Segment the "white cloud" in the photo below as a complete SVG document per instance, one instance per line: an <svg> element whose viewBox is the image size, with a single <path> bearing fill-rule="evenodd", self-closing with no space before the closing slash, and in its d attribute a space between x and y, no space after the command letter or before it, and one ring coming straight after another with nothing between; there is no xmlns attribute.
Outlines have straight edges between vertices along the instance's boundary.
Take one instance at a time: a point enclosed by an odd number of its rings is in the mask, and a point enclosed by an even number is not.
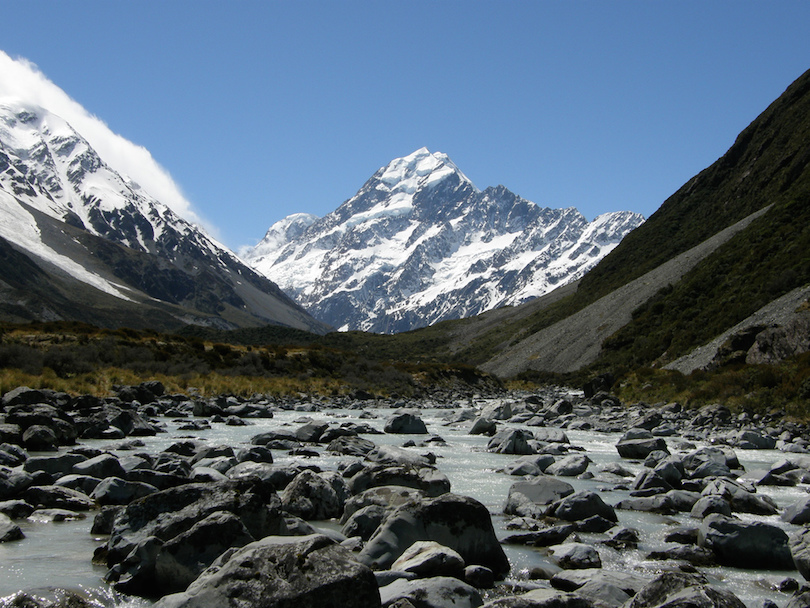
<svg viewBox="0 0 810 608"><path fill-rule="evenodd" d="M115 133L100 119L93 115L50 80L31 62L23 58L14 59L0 50L0 96L13 97L42 107L66 120L81 136L85 138L107 164L120 173L129 177L153 197L165 204L181 217L193 223L211 229L194 210L168 172L156 162L148 150Z"/></svg>

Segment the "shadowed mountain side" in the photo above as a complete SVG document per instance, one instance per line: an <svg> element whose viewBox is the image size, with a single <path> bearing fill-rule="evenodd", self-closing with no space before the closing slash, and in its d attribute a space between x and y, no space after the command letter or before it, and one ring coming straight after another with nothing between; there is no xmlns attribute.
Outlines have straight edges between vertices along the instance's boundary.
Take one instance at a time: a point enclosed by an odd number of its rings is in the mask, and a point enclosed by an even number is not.
<svg viewBox="0 0 810 608"><path fill-rule="evenodd" d="M616 290L576 313L504 349L480 368L501 377L511 377L529 369L560 373L575 371L596 361L600 353L602 342L606 338L631 321L633 311L663 288L676 282L696 265L756 219L762 216L767 210L760 210L702 243Z"/></svg>

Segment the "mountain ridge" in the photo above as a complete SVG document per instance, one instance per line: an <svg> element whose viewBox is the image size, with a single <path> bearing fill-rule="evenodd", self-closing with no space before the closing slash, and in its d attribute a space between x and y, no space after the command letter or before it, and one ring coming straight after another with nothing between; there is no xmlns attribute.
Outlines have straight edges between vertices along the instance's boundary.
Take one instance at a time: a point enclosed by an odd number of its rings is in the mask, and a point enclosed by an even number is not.
<svg viewBox="0 0 810 608"><path fill-rule="evenodd" d="M62 313L94 319L93 310L79 312L82 300L103 301L110 315L101 315L105 323L115 324L116 300L130 310L123 317L146 327L150 315L132 311L136 303L147 308L160 309L158 317L163 328L190 323L212 324L223 328L276 322L322 332L328 328L314 320L269 281L243 264L235 255L110 167L66 121L36 105L5 98L0 103L0 236L20 255L24 255L44 273L38 278L47 283L45 276L52 277L54 302L49 306L47 289L37 292L38 312L31 317L61 318ZM17 287L9 286L8 297L25 298L25 280ZM66 291L72 293L70 307L55 294ZM98 290L116 299L112 301L90 292Z"/></svg>
<svg viewBox="0 0 810 608"><path fill-rule="evenodd" d="M575 208L559 209L542 208L500 186L479 190L445 154L422 148L377 170L353 197L322 218L297 213L272 225L259 245L241 252L242 257L304 306L313 316L342 329L357 329L381 333L396 333L448 319L470 316L495 307L522 302L547 292L551 287L579 278L629 231L644 221L640 215L627 212L605 213L589 223Z"/></svg>

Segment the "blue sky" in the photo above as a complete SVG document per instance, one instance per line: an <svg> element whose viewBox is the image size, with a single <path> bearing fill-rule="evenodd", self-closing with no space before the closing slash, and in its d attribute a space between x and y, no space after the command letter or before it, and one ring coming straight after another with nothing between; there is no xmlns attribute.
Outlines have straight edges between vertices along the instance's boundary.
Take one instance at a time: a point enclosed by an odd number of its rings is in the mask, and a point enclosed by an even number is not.
<svg viewBox="0 0 810 608"><path fill-rule="evenodd" d="M603 212L628 209L649 216L677 188L724 153L738 133L810 66L810 1L688 1L331 1L311 2L173 0L46 2L5 3L0 51L34 62L41 72L115 132L144 147L169 172L195 210L232 249L256 243L272 223L295 211L324 215L353 195L376 169L423 146L446 153L479 188L500 184L545 207L577 207L590 219Z"/></svg>

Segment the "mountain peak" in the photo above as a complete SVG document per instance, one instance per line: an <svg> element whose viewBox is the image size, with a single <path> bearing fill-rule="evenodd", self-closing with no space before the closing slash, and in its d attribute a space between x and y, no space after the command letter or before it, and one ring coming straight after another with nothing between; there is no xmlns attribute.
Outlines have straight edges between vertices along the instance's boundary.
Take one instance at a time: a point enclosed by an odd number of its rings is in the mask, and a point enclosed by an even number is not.
<svg viewBox="0 0 810 608"><path fill-rule="evenodd" d="M422 147L409 155L395 159L377 173L377 177L380 182L392 190L397 189L408 192L413 192L420 187L433 187L451 175L456 174L464 181L475 187L472 183L458 168L450 159L447 154L440 152L431 153L427 147Z"/></svg>
<svg viewBox="0 0 810 608"><path fill-rule="evenodd" d="M247 261L296 299L315 316L338 328L390 333L412 329L446 319L468 316L499 306L525 301L581 276L614 247L621 237L644 220L635 214L606 216L598 226L591 226L576 209L543 209L502 187L479 191L446 154L421 148L407 156L395 159L377 171L355 195L323 218L300 228L292 216L273 226L255 248L241 252Z"/></svg>

